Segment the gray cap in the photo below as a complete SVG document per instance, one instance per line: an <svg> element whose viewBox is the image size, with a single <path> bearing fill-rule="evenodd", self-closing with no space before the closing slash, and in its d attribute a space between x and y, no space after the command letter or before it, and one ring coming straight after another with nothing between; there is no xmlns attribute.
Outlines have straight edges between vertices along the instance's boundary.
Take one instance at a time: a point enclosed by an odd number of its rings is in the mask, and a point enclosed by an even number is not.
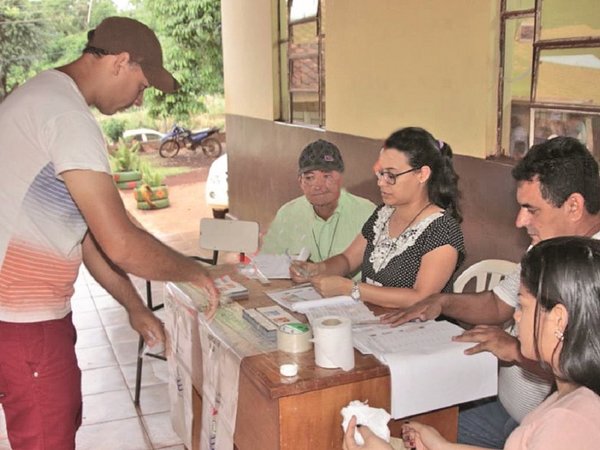
<svg viewBox="0 0 600 450"><path fill-rule="evenodd" d="M304 148L299 158L299 174L314 170L344 172L344 163L339 150L337 146L325 140L320 139L313 142Z"/></svg>

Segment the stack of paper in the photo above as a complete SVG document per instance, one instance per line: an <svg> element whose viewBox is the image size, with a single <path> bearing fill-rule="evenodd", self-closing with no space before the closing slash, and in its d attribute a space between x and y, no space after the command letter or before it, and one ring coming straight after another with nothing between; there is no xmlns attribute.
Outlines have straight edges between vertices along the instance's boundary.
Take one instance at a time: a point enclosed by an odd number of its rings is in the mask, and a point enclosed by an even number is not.
<svg viewBox="0 0 600 450"><path fill-rule="evenodd" d="M221 295L229 298L235 300L249 297L248 296L248 289L243 285L233 280L230 276L226 275L215 279L214 280L215 285L219 291Z"/></svg>
<svg viewBox="0 0 600 450"><path fill-rule="evenodd" d="M315 300L321 300L322 297L309 283L298 285L288 289L283 289L265 292L269 297L277 303L286 308L293 311L297 311L300 304Z"/></svg>
<svg viewBox="0 0 600 450"><path fill-rule="evenodd" d="M396 419L482 398L497 394L497 358L490 353L486 352L470 356L464 354L465 349L473 346L473 343L460 343L452 341L452 337L461 334L464 330L458 326L445 321L430 321L422 323L410 323L396 328L384 327L371 327L355 330L353 338L356 346L361 352L374 355L390 367L392 391L392 417Z"/></svg>
<svg viewBox="0 0 600 450"><path fill-rule="evenodd" d="M276 339L277 329L282 325L298 321L292 316L286 312L279 306L271 306L255 308L248 308L243 311L243 318L246 320L262 334L271 339Z"/></svg>

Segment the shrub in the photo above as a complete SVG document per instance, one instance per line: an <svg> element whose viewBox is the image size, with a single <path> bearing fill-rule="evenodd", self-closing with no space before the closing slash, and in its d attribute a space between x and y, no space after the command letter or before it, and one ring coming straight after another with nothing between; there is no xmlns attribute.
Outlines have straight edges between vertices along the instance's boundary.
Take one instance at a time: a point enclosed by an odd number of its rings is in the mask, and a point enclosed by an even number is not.
<svg viewBox="0 0 600 450"><path fill-rule="evenodd" d="M116 143L122 137L125 130L126 125L124 120L120 120L115 118L111 118L102 122L102 128L105 135L109 138L112 143Z"/></svg>

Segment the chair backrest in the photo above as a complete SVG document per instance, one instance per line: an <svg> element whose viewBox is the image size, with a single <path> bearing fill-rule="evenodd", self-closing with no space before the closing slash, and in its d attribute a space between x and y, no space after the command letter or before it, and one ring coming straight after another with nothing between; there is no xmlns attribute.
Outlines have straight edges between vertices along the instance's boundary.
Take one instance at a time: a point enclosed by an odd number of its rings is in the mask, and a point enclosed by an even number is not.
<svg viewBox="0 0 600 450"><path fill-rule="evenodd" d="M259 226L257 222L237 220L202 218L200 225L200 247L215 251L221 251L253 254L258 248Z"/></svg>
<svg viewBox="0 0 600 450"><path fill-rule="evenodd" d="M507 275L511 273L515 270L517 263L505 260L493 259L487 259L474 264L465 270L455 281L453 285L453 291L456 293L461 293L466 285L471 279L476 278L476 287L475 292L480 292L492 289Z"/></svg>

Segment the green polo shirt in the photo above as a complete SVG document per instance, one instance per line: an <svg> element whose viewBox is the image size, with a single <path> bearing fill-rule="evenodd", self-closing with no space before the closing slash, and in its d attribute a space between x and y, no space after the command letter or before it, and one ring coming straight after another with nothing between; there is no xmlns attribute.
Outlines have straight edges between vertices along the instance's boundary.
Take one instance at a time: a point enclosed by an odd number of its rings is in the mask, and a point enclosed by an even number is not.
<svg viewBox="0 0 600 450"><path fill-rule="evenodd" d="M363 225L373 212L375 208L375 204L368 200L351 194L342 188L340 195L337 208L329 219L325 221L317 215L305 196L299 197L285 204L279 209L264 238L261 252L272 254L283 254L287 248L291 255L298 254L303 247L310 248L310 261L318 262L343 252L361 231Z"/></svg>

